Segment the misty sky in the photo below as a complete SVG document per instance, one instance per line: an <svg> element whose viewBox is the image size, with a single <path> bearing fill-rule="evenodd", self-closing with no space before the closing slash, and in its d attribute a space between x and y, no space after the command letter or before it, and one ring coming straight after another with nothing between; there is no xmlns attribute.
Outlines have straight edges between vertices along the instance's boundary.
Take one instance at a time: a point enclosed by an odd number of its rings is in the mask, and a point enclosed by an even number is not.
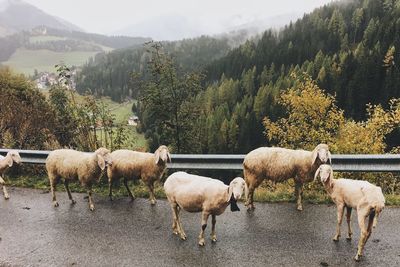
<svg viewBox="0 0 400 267"><path fill-rule="evenodd" d="M140 24L154 18L164 16L183 16L191 21L208 28L210 33L215 33L227 27L234 25L238 25L249 22L257 18L261 19L284 14L294 13L298 14L311 11L316 7L332 1L330 0L243 0L202 0L200 1L190 0L80 0L24 0L34 5L46 12L64 19L80 27L89 32L108 34L119 30L130 25Z"/></svg>

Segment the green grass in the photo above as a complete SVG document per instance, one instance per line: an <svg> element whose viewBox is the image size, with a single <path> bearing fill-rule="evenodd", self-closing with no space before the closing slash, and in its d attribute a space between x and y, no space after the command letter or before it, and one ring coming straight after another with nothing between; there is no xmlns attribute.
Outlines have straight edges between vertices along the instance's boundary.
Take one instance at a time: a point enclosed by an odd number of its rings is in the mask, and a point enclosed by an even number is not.
<svg viewBox="0 0 400 267"><path fill-rule="evenodd" d="M133 114L131 109L134 102L136 102L135 100L131 101L127 101L122 103L118 103L113 101L108 97L103 97L99 100L104 103L109 107L111 111L115 116L116 123L126 124L125 129L128 134L128 140L126 143L128 144L127 149L147 149L147 143L145 138L143 134L137 133L135 126L131 126L127 125L128 120Z"/></svg>
<svg viewBox="0 0 400 267"><path fill-rule="evenodd" d="M50 187L49 182L47 176L19 176L7 179L7 186L30 188L37 189L45 191L50 191ZM145 198L149 198L149 191L147 187L144 183L140 181L134 182L129 182L129 186L132 192L136 197ZM99 195L104 196L109 196L107 179L104 174L101 179L100 183L93 186L93 192ZM119 197L128 197L126 189L121 180L114 183L113 190L113 196L118 198ZM70 183L69 187L72 192L82 193L86 193L86 189L77 182L73 182L75 183ZM155 194L157 198L166 198L162 185L158 181L155 184ZM57 186L57 191L65 191L64 185L60 182Z"/></svg>
<svg viewBox="0 0 400 267"><path fill-rule="evenodd" d="M55 52L48 50L28 50L23 48L19 48L10 58L7 62L2 62L2 65L8 66L18 72L28 75L33 75L35 68L40 72L45 71L51 72L55 72L54 65L64 62L68 66L78 66L82 65L87 62L88 58L95 56L98 52L77 51L67 52Z"/></svg>
<svg viewBox="0 0 400 267"><path fill-rule="evenodd" d="M293 188L286 184L278 184L273 190L262 186L256 189L254 199L257 202L266 202L270 203L287 202L295 202ZM50 188L47 176L19 176L6 179L6 183L11 186L40 189L48 192ZM303 197L304 202L315 204L322 204L333 203L326 193L318 192L314 190L305 190ZM136 182L130 182L129 186L136 197L145 198L149 198L149 193L147 187L140 181ZM93 188L93 192L102 196L108 196L108 187L106 177L103 175L99 184L95 185ZM128 197L128 194L121 180L113 186L113 195L116 197ZM386 205L391 206L400 206L400 195L394 194L385 194ZM155 194L157 199L165 199L166 197L161 183L156 181L155 188ZM84 188L77 183L71 183L70 188L72 192L78 192L82 193L86 192ZM57 186L57 191L66 191L61 183Z"/></svg>

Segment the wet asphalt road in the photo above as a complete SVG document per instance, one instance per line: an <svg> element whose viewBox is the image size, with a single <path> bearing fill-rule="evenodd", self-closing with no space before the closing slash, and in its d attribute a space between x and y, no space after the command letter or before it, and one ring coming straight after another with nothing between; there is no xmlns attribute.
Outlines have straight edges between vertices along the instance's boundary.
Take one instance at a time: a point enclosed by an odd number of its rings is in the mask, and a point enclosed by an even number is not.
<svg viewBox="0 0 400 267"><path fill-rule="evenodd" d="M59 208L52 208L49 194L38 190L14 188L9 188L11 198L8 202L0 198L0 266L400 266L400 208L386 208L365 248L365 255L360 263L356 263L352 259L356 252L359 230L353 213L354 239L349 242L345 240L345 221L342 226L342 239L337 244L331 240L335 231L336 212L334 206L322 205L306 205L303 212L296 211L294 203L276 204L267 204L257 203L254 214L248 214L242 203L238 204L242 211L233 213L228 208L225 213L217 217L217 243L212 244L209 238L211 221L206 231L206 247L198 247L197 238L200 228L200 214L182 212L182 223L188 237L187 241L182 241L171 232L171 213L168 203L160 199L155 207L151 207L147 199L136 199L132 204L127 197L111 201L95 195L96 212L90 212L83 194L73 194L78 203L71 207L65 192L58 192Z"/></svg>

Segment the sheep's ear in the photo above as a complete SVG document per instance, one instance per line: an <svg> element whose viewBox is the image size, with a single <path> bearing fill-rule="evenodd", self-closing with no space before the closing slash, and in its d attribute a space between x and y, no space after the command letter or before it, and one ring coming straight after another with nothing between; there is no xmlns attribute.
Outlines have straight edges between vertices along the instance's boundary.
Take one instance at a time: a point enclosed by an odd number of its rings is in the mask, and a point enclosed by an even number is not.
<svg viewBox="0 0 400 267"><path fill-rule="evenodd" d="M314 177L314 181L316 181L318 176L320 172L320 166L316 171Z"/></svg>
<svg viewBox="0 0 400 267"><path fill-rule="evenodd" d="M231 182L228 188L228 201L230 205L230 208L232 212L239 211L240 211L240 210L237 204L237 200L234 198L233 193L233 186L232 182Z"/></svg>
<svg viewBox="0 0 400 267"><path fill-rule="evenodd" d="M171 163L172 161L171 162L171 157L169 152L167 152L167 161Z"/></svg>
<svg viewBox="0 0 400 267"><path fill-rule="evenodd" d="M232 181L229 185L228 190L228 197L227 201L231 201L230 200L233 194L233 186Z"/></svg>
<svg viewBox="0 0 400 267"><path fill-rule="evenodd" d="M329 150L328 153L329 164L332 165L331 158L331 154Z"/></svg>
<svg viewBox="0 0 400 267"><path fill-rule="evenodd" d="M14 166L13 165L13 159L11 156L8 160L7 165L10 167Z"/></svg>
<svg viewBox="0 0 400 267"><path fill-rule="evenodd" d="M106 165L105 161L103 157L104 156L98 155L97 156L98 164L101 170L104 170Z"/></svg>
<svg viewBox="0 0 400 267"><path fill-rule="evenodd" d="M158 163L160 159L160 152L158 148L155 152L155 164L159 164Z"/></svg>
<svg viewBox="0 0 400 267"><path fill-rule="evenodd" d="M329 184L332 189L333 186L333 181L332 181L334 177L333 170L331 167L331 173L329 179Z"/></svg>
<svg viewBox="0 0 400 267"><path fill-rule="evenodd" d="M310 164L314 165L317 159L318 155L318 153L319 149L317 148L315 148L312 153L312 163Z"/></svg>

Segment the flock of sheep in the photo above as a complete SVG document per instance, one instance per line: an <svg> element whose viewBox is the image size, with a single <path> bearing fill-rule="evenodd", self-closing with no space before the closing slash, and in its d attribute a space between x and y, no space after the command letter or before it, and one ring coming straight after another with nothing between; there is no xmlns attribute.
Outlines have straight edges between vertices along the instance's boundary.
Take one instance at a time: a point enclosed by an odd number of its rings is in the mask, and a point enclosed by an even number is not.
<svg viewBox="0 0 400 267"><path fill-rule="evenodd" d="M172 210L173 218L172 228L174 233L183 240L187 239L179 216L181 209L190 212L201 212L201 230L198 243L202 247L205 243L204 234L210 214L212 219L211 239L214 243L217 239L215 231L216 216L222 214L230 204L231 211L238 211L237 202L245 191L246 205L249 211L254 210L253 195L256 188L265 180L279 182L293 178L295 182L295 193L297 201L297 209L302 211L302 192L304 183L315 180L319 177L329 195L337 207L337 222L336 233L333 240L338 241L340 235L340 228L345 207L347 212L348 235L346 239L351 239L352 235L351 223L351 212L353 208L357 210L358 222L361 232L355 261L359 261L364 247L371 234L372 228L376 226L378 217L384 208L385 201L381 188L365 181L345 179L334 179L329 149L326 144L320 144L312 151L296 150L274 147L264 147L256 149L247 154L243 163L245 179L238 177L233 179L228 186L216 179L180 172L175 172L168 177L164 184L164 189ZM82 152L69 149L62 149L51 151L46 161L46 167L50 183L54 208L59 205L56 199L55 191L57 183L62 179L69 198L72 204L76 204L69 189L69 182L77 180L87 188L89 199L89 210L95 210L91 189L92 185L100 180L102 174L106 169L109 185L109 196L112 201L112 190L113 182L122 178L131 200L135 198L128 186L128 180L141 179L148 187L150 194L150 202L153 206L156 202L154 194L154 182L161 178L167 166L167 162L172 162L167 146L161 146L153 153L146 153L127 150L119 150L112 152L105 148L100 148L93 153ZM21 159L17 151L9 151L7 157L0 157L0 184L3 189L5 199L9 198L3 179L4 171L15 163L19 163Z"/></svg>

